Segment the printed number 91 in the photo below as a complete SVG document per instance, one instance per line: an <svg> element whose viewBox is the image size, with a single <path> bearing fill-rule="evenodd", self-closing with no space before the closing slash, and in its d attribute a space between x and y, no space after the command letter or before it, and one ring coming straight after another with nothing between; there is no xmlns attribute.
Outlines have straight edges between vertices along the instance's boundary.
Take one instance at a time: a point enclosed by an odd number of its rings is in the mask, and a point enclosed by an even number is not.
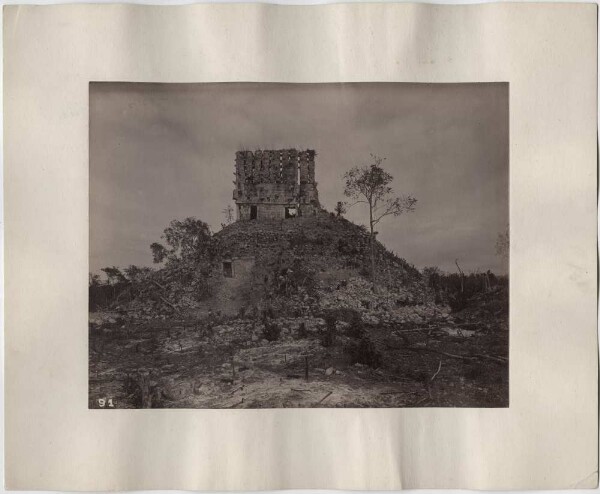
<svg viewBox="0 0 600 494"><path fill-rule="evenodd" d="M100 408L103 408L107 406L110 408L114 408L114 404L112 398L109 399L101 398L99 399L98 400L98 404Z"/></svg>

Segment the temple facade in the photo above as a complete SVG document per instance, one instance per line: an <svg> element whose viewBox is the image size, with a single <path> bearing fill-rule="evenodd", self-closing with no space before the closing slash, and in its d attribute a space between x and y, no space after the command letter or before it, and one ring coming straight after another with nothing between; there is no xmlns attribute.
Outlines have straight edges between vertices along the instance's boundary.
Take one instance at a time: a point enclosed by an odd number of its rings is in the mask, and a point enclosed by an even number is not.
<svg viewBox="0 0 600 494"><path fill-rule="evenodd" d="M237 220L281 219L315 215L320 208L315 177L315 150L299 151L295 149L238 151L235 160L235 188L233 196L237 206Z"/></svg>

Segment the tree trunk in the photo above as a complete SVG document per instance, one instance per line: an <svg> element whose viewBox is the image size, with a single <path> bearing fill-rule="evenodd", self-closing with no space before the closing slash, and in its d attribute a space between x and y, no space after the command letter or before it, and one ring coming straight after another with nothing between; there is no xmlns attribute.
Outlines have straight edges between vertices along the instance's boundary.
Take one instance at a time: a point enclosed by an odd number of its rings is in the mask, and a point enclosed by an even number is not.
<svg viewBox="0 0 600 494"><path fill-rule="evenodd" d="M461 293L464 293L464 274L458 263L458 261L456 258L455 263L460 273L461 287Z"/></svg>
<svg viewBox="0 0 600 494"><path fill-rule="evenodd" d="M373 205L369 204L369 211L370 219L369 223L370 227L370 244L371 266L371 277L374 290L376 285L376 278L375 255L375 243L374 230L372 210L372 206Z"/></svg>

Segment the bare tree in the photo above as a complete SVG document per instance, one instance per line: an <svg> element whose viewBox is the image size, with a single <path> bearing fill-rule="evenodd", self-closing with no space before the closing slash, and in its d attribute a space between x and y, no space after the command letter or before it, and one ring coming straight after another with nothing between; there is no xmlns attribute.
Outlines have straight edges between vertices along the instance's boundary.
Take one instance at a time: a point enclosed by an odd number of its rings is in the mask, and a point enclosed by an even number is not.
<svg viewBox="0 0 600 494"><path fill-rule="evenodd" d="M336 205L334 210L336 214L337 218L342 216L347 212L346 207L346 203L341 201L338 201Z"/></svg>
<svg viewBox="0 0 600 494"><path fill-rule="evenodd" d="M234 211L233 207L229 203L226 208L225 208L221 211L222 213L225 217L225 221L224 225L226 226L232 223L233 223L234 219L234 214L233 216Z"/></svg>
<svg viewBox="0 0 600 494"><path fill-rule="evenodd" d="M508 260L509 256L510 245L509 236L509 229L507 225L506 230L498 234L496 244L495 246L496 250L496 254L504 260Z"/></svg>
<svg viewBox="0 0 600 494"><path fill-rule="evenodd" d="M371 154L371 164L360 167L354 167L344 174L345 186L344 194L355 201L349 207L362 202L368 206L369 214L371 270L371 275L374 285L376 277L375 256L375 243L376 235L375 226L384 218L388 216L398 216L405 213L414 211L417 200L411 196L394 196L392 187L390 185L393 180L393 176L385 171L382 166L384 159L375 155Z"/></svg>
<svg viewBox="0 0 600 494"><path fill-rule="evenodd" d="M460 274L461 288L461 293L464 293L464 280L465 276L464 273L460 267L458 263L458 259L456 259L455 262Z"/></svg>

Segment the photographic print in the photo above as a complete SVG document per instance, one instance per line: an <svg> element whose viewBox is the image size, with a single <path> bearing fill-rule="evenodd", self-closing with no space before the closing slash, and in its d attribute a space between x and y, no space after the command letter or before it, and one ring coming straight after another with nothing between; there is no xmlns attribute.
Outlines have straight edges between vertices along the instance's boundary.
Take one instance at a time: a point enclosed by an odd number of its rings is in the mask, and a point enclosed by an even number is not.
<svg viewBox="0 0 600 494"><path fill-rule="evenodd" d="M92 82L89 87L90 120L89 408L100 408L509 407L509 83L429 84L385 83L314 84L240 83L176 84Z"/></svg>

